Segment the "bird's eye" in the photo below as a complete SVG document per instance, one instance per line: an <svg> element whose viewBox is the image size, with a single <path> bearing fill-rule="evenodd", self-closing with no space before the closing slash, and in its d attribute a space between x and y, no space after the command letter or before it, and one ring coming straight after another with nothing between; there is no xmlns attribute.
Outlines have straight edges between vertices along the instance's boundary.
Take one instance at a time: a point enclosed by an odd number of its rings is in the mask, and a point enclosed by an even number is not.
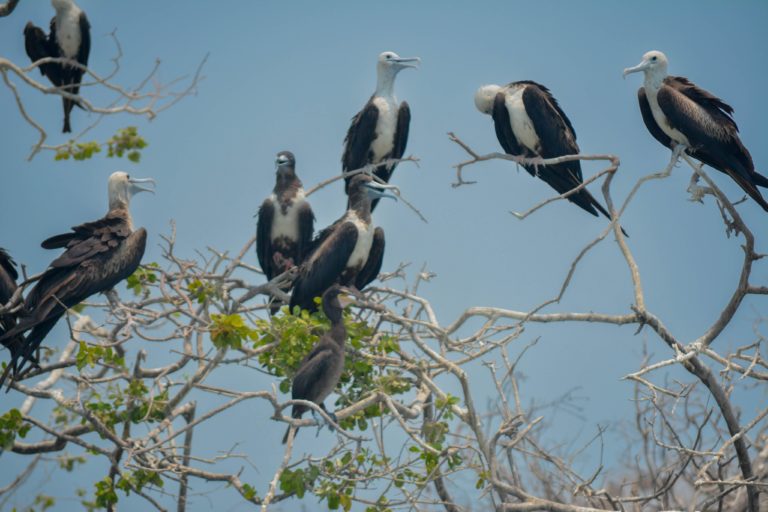
<svg viewBox="0 0 768 512"><path fill-rule="evenodd" d="M386 58L387 59L391 59L391 55L386 55L385 59Z"/></svg>
<svg viewBox="0 0 768 512"><path fill-rule="evenodd" d="M658 60L657 59L657 56L653 56L651 60L654 61Z"/></svg>

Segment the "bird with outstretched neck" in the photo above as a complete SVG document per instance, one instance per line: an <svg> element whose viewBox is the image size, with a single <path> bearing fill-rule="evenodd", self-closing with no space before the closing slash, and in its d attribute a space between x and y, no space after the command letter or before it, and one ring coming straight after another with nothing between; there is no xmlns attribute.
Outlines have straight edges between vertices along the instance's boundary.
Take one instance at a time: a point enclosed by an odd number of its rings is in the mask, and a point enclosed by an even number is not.
<svg viewBox="0 0 768 512"><path fill-rule="evenodd" d="M343 321L343 309L356 301L355 297L359 292L335 284L325 292L322 297L323 312L330 322L330 330L323 335L310 352L302 361L292 381L292 400L306 400L316 403L336 421L335 414L327 410L324 404L325 398L333 392L340 379L344 368L345 352L345 346L347 338L347 331ZM309 407L297 404L292 406L292 418L297 419L302 417ZM289 425L281 443L285 444L293 427ZM294 431L299 431L297 426Z"/></svg>

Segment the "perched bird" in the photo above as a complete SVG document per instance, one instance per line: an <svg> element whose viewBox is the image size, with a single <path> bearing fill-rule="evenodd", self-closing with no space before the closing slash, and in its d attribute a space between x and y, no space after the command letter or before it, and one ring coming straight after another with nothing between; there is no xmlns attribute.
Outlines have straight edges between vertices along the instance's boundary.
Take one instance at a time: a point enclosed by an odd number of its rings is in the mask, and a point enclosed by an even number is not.
<svg viewBox="0 0 768 512"><path fill-rule="evenodd" d="M109 290L136 270L144 253L147 235L144 228L134 229L128 205L133 195L143 191L153 192L153 188L146 188L141 184L155 180L130 178L126 172L114 172L108 182L109 212L102 219L73 227L72 232L54 236L41 243L44 249L65 248L65 252L53 261L26 298L17 325L0 336L0 344L26 332L21 353L12 355L11 361L0 379L0 388L10 372L12 380L21 374L25 364L32 356L48 333L68 309L78 304L92 295Z"/></svg>
<svg viewBox="0 0 768 512"><path fill-rule="evenodd" d="M649 132L663 145L671 149L680 144L684 145L687 154L728 175L767 212L768 204L756 187L768 187L768 179L756 171L750 154L739 138L737 125L732 117L733 108L712 94L700 88L686 78L667 75L668 59L661 51L650 51L645 54L638 65L624 70L623 75L643 71L645 85L638 90L638 98L643 119Z"/></svg>
<svg viewBox="0 0 768 512"><path fill-rule="evenodd" d="M71 0L50 0L56 12L50 23L50 33L46 36L45 32L31 22L27 23L24 30L26 52L33 63L45 57L72 59L87 67L90 50L90 25L84 12ZM77 95L84 71L80 68L64 63L46 63L39 66L41 74L48 77L53 84L66 92ZM64 119L63 133L71 133L70 114L77 101L63 97Z"/></svg>
<svg viewBox="0 0 768 512"><path fill-rule="evenodd" d="M277 154L276 165L276 182L272 194L264 200L258 212L256 250L259 262L268 280L303 262L310 248L313 233L314 217L311 207L306 199L302 183L295 172L295 156L289 151L282 151Z"/></svg>
<svg viewBox="0 0 768 512"><path fill-rule="evenodd" d="M292 386L292 399L308 400L317 404L335 420L335 414L326 410L324 403L325 398L332 393L339 381L343 371L345 356L345 345L347 337L347 331L342 319L343 308L356 301L352 295L357 292L335 284L322 295L322 304L324 313L331 323L330 330L322 336L307 356L302 361L293 379ZM309 408L302 405L292 405L292 418L296 419L301 418ZM291 427L289 426L282 441L284 445L287 441Z"/></svg>
<svg viewBox="0 0 768 512"><path fill-rule="evenodd" d="M385 244L384 231L379 227L374 227L371 216L371 203L373 199L384 197L397 198L384 192L393 186L375 183L370 176L365 174L358 174L353 177L349 186L349 202L347 211L341 218L320 233L313 243L313 249L305 261L295 282L290 304L291 311L297 306L310 311L316 311L317 307L313 299L321 295L335 283L345 286L354 286L357 290L361 290L376 278L381 268Z"/></svg>
<svg viewBox="0 0 768 512"><path fill-rule="evenodd" d="M377 83L376 90L361 111L354 116L345 139L342 166L344 172L355 170L370 164L377 164L388 159L398 159L403 157L407 144L410 120L410 110L407 102L398 103L394 93L394 82L397 75L402 69L418 66L421 60L417 57L406 58L400 57L395 53L387 51L379 54L377 66ZM397 164L377 166L373 173L384 182L388 182ZM350 177L345 179L345 191L349 194ZM373 211L379 201L374 199L371 209Z"/></svg>
<svg viewBox="0 0 768 512"><path fill-rule="evenodd" d="M540 157L545 159L580 153L572 124L548 89L534 81L517 81L503 87L496 85L485 85L479 88L474 97L476 108L481 112L492 116L498 141L508 155L530 158ZM564 194L583 183L580 160L575 160L554 165L523 165L531 176L538 177L551 186L559 194ZM610 215L585 187L577 193L570 195L567 199L596 217L599 212L610 219Z"/></svg>
<svg viewBox="0 0 768 512"><path fill-rule="evenodd" d="M0 308L7 305L16 291L18 275L15 262L10 256L5 249L0 248ZM16 322L15 314L11 313L0 314L0 336L15 326ZM18 336L7 340L2 343L11 353L11 359L20 350L22 338Z"/></svg>

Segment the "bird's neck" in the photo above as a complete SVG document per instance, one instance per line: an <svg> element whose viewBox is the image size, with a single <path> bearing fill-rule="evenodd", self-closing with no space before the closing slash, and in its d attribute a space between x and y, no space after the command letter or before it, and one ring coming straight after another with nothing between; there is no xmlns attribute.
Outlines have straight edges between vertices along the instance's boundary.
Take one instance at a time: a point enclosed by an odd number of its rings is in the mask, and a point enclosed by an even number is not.
<svg viewBox="0 0 768 512"><path fill-rule="evenodd" d="M294 173L282 172L278 172L277 174L275 186L273 191L278 195L283 192L289 190L296 190L302 187L302 183L301 182Z"/></svg>
<svg viewBox="0 0 768 512"><path fill-rule="evenodd" d="M123 219L131 233L134 229L132 218L129 208L127 203L123 202L115 202L114 205L111 201L110 205L110 209L107 215L108 218L119 218Z"/></svg>
<svg viewBox="0 0 768 512"><path fill-rule="evenodd" d="M332 322L331 327L329 334L334 341L340 346L343 347L346 341L347 337L347 331L343 321L341 317L341 313L339 313L339 318L335 321Z"/></svg>
<svg viewBox="0 0 768 512"><path fill-rule="evenodd" d="M394 84L397 72L388 67L379 67L377 73L377 85L375 93L375 96L386 97L384 98L394 99Z"/></svg>
<svg viewBox="0 0 768 512"><path fill-rule="evenodd" d="M659 71L646 73L644 79L644 86L648 92L649 90L655 93L660 89L666 76L666 72Z"/></svg>
<svg viewBox="0 0 768 512"><path fill-rule="evenodd" d="M360 220L366 223L366 224L370 224L371 220L371 202L369 198L354 198L351 202L348 214L354 215Z"/></svg>

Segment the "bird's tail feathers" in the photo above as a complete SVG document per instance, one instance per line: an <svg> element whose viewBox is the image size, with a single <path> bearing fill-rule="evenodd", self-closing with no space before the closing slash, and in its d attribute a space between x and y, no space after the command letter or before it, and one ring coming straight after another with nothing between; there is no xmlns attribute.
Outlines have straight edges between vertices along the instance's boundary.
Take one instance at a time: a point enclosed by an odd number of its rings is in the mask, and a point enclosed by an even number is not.
<svg viewBox="0 0 768 512"><path fill-rule="evenodd" d="M756 171L754 171L752 175L752 179L755 185L765 188L768 188L768 177L765 176L761 174Z"/></svg>

